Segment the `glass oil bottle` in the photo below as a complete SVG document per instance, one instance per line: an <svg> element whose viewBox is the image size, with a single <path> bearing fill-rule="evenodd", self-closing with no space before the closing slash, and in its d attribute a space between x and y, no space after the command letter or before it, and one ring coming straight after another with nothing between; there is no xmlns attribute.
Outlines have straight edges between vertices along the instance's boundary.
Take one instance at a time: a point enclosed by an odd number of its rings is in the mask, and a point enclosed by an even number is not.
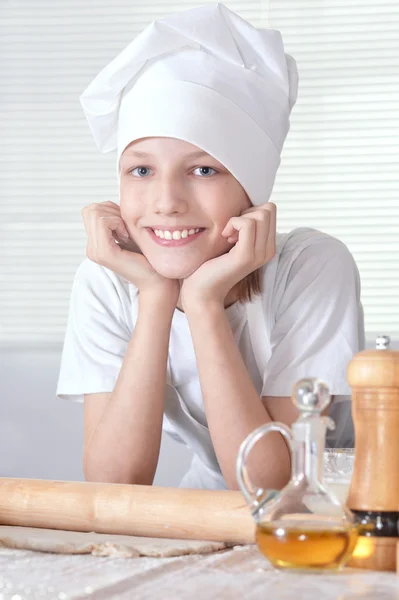
<svg viewBox="0 0 399 600"><path fill-rule="evenodd" d="M339 570L349 559L355 547L358 535L354 515L322 484L323 453L326 429L334 427L333 420L320 414L327 408L331 399L328 386L319 379L309 378L300 381L294 388L293 401L301 413L291 429L282 423L275 422L259 427L245 439L240 448L237 461L237 478L244 495L251 509L256 525L256 542L261 553L276 567L283 569L318 572ZM249 478L246 464L249 453L260 438L272 431L278 431L287 439L291 452L292 475L289 482L280 492L263 490L254 486Z"/></svg>

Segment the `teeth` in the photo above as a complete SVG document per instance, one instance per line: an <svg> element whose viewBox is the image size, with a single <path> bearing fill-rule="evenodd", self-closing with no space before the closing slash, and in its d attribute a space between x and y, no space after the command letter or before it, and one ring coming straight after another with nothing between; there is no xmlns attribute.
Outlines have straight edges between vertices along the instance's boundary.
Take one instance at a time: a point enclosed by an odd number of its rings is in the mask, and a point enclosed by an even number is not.
<svg viewBox="0 0 399 600"><path fill-rule="evenodd" d="M199 232L201 228L192 229L188 230L186 229L181 231L179 230L170 231L168 230L153 230L156 236L162 239L172 240L178 240L187 238L189 236Z"/></svg>

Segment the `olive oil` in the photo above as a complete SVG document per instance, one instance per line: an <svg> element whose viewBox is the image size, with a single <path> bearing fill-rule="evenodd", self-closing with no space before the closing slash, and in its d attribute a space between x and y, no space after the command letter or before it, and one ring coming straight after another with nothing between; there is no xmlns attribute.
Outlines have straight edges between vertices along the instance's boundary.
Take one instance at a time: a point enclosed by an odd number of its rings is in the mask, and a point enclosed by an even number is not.
<svg viewBox="0 0 399 600"><path fill-rule="evenodd" d="M337 570L344 564L352 552L356 544L358 533L356 526L332 525L328 526L324 523L318 523L288 524L287 521L281 520L257 525L256 534L256 541L259 549L275 567L305 570Z"/></svg>

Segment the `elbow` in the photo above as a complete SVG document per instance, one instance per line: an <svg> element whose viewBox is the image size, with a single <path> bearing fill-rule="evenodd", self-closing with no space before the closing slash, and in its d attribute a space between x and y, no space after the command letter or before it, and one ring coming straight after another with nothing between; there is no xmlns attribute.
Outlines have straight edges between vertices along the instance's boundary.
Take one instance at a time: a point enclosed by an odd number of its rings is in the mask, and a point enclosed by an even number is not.
<svg viewBox="0 0 399 600"><path fill-rule="evenodd" d="M247 466L249 478L255 487L265 490L280 490L287 485L291 477L291 462L288 447L285 452L283 446L278 460L272 460L268 459L269 453L269 449L265 449L263 453L252 452L256 456L250 456L247 462ZM229 490L241 491L236 476L235 470L230 475L225 477L226 483Z"/></svg>
<svg viewBox="0 0 399 600"><path fill-rule="evenodd" d="M227 483L227 487L229 491L241 491L241 489L236 479L229 482L225 482Z"/></svg>
<svg viewBox="0 0 399 600"><path fill-rule="evenodd" d="M280 472L273 472L272 474L267 472L263 473L257 473L257 476L250 478L255 488L257 487L264 490L280 490L284 488L288 483L290 479L290 473L281 470ZM232 479L229 481L226 480L228 490L233 491L242 491L240 487L236 478Z"/></svg>
<svg viewBox="0 0 399 600"><path fill-rule="evenodd" d="M99 473L88 471L90 472L84 472L84 476L85 482L94 483L121 484L130 485L134 485L153 486L153 481L148 478L130 476L126 476L122 474L115 474Z"/></svg>
<svg viewBox="0 0 399 600"><path fill-rule="evenodd" d="M116 469L105 468L100 465L91 463L86 457L83 462L83 473L85 482L94 483L124 484L131 485L139 485L152 486L153 484L154 475L142 473L136 473L119 471Z"/></svg>

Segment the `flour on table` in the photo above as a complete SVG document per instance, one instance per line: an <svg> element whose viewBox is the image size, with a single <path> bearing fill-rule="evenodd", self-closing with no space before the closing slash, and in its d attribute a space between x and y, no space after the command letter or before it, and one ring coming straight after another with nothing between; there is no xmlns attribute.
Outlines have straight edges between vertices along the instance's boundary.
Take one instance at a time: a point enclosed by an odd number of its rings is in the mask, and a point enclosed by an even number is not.
<svg viewBox="0 0 399 600"><path fill-rule="evenodd" d="M0 526L0 547L31 550L61 554L89 554L100 556L135 558L140 556L157 557L168 557L181 556L189 554L207 554L225 549L233 545L220 542L141 537L96 533L92 532L86 533L60 530L7 526Z"/></svg>

